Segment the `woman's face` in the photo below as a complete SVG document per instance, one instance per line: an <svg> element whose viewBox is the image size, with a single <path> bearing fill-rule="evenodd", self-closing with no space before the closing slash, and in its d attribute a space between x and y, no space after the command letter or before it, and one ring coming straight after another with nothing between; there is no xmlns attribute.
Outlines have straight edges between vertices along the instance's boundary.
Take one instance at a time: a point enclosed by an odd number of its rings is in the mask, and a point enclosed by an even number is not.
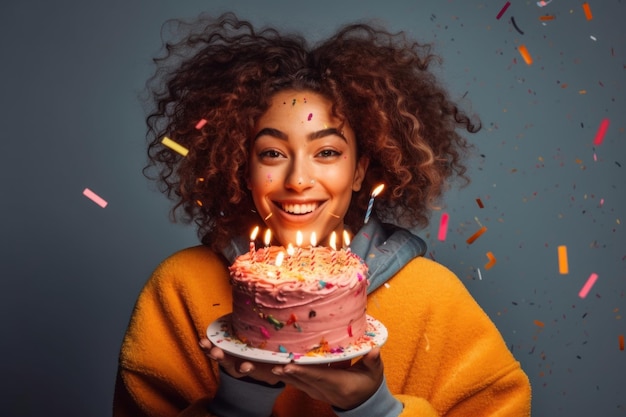
<svg viewBox="0 0 626 417"><path fill-rule="evenodd" d="M352 192L360 189L367 167L367 158L357 159L357 148L354 133L348 123L331 116L332 103L322 96L313 92L286 90L273 95L270 108L258 120L254 128L250 162L250 176L248 185L258 212L272 232L273 239L285 246L290 243L295 245L297 231L302 231L304 239L303 246L308 246L312 231L316 234L317 242L326 246L331 232L336 231L339 239L343 230L343 221L351 200Z"/></svg>

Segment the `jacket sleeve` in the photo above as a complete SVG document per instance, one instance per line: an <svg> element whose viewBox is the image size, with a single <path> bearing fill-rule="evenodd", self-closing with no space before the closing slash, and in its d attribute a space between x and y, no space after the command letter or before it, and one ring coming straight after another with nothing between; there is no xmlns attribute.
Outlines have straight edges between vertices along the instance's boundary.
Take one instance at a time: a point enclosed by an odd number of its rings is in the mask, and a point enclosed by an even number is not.
<svg viewBox="0 0 626 417"><path fill-rule="evenodd" d="M269 416L275 399L282 389L270 388L220 375L219 368L205 356L198 344L199 339L204 336L207 325L230 310L230 287L226 270L220 260L207 249L198 247L175 254L159 266L142 291L135 306L121 349L114 397L113 416L173 416L188 417L211 416L218 413L222 416L235 415L245 406ZM220 390L220 381L238 385L236 391L250 401L234 401L226 395L229 390Z"/></svg>
<svg viewBox="0 0 626 417"><path fill-rule="evenodd" d="M495 325L476 302L459 279L443 266L424 258L420 258L409 263L390 281L388 286L379 288L371 296L372 300L368 305L368 314L380 319L389 330L389 338L382 350L386 378L391 392L403 404L402 417L424 416L457 417L472 415L495 417L521 417L530 415L531 390L528 378L509 350Z"/></svg>

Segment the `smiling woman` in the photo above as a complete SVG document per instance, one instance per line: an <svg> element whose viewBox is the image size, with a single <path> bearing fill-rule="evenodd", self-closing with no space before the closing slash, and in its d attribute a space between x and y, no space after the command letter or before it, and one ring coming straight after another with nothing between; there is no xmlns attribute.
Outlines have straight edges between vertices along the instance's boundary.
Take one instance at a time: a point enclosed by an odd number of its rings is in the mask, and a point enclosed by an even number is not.
<svg viewBox="0 0 626 417"><path fill-rule="evenodd" d="M269 108L256 122L254 140L250 157L250 177L248 185L260 217L267 218L266 224L275 234L277 240L285 246L295 241L297 231L302 231L306 235L316 234L320 241L326 241L333 230L341 236L343 232L343 220L350 204L352 193L360 190L367 167L368 160L365 156L358 157L356 139L349 124L333 116L331 102L320 95L311 91L286 90L275 95ZM274 179L269 183L264 180L269 177Z"/></svg>
<svg viewBox="0 0 626 417"><path fill-rule="evenodd" d="M168 196L196 223L203 245L182 250L162 262L140 294L121 349L114 408L117 416L363 416L528 416L531 396L528 380L495 327L455 275L441 265L424 258L425 242L401 226L427 225L431 207L451 178L466 173L462 158L469 144L457 130L472 133L479 129L449 98L429 69L434 57L427 46L366 24L347 25L321 44L310 47L302 37L268 28L258 32L248 23L228 14L217 19L201 18L180 43L167 44L151 84L155 106L148 118L150 166ZM265 246L310 240L312 247L350 229L353 238L346 250L368 275L358 277L361 301L367 288L367 311L373 311L390 335L383 349L375 346L355 362L342 367L306 365L302 363L274 364L233 356L205 337L207 326L231 311L233 293L228 267L246 251L254 252L256 232L247 236L261 224L270 230ZM333 247L326 258L314 258L321 270L299 262L298 267L316 275L311 286L317 294L331 289L324 270L348 273ZM324 325L334 325L341 310L354 301L355 291L347 291L348 302L320 297L328 306ZM249 316L276 324L272 316L263 316L257 294L238 301ZM184 157L161 144L161 137L168 136L190 151ZM276 279L289 273L299 283L299 270L281 262L276 265ZM284 287L270 282L267 292L280 301ZM296 311L301 319L320 317L308 309ZM379 183L386 187L383 194L369 193ZM364 314L362 302L357 305L360 318ZM352 320L346 328L351 339ZM254 337L268 338L262 331ZM260 281L255 273L249 280Z"/></svg>

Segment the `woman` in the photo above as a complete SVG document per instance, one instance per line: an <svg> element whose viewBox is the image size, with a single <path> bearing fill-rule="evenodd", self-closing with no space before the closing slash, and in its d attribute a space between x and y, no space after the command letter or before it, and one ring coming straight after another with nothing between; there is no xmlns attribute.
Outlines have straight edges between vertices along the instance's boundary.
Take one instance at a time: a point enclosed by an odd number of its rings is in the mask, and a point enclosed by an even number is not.
<svg viewBox="0 0 626 417"><path fill-rule="evenodd" d="M430 211L452 176L464 177L463 156L469 144L456 130L477 131L478 127L450 100L428 68L435 58L427 47L368 25L349 25L316 47L309 47L303 38L266 29L257 33L249 23L227 14L217 19L201 18L183 40L167 45L167 56L155 60L159 66L151 85L156 107L148 119L150 168L156 168L162 188L197 226L203 245L176 253L159 266L139 296L121 351L114 406L114 415L243 416L356 416L522 416L530 414L530 387L526 376L507 348L496 328L455 276L443 266L424 258L425 242L401 227L426 226ZM368 312L386 325L390 336L384 347L374 349L357 362L342 367L266 364L230 357L204 337L207 325L231 310L231 298L227 267L237 255L247 251L247 237L255 224L271 228L276 245L294 242L296 231L315 232L321 242L345 228L355 232L351 248L369 264ZM371 188L381 182L387 189L376 201L375 215L363 224ZM162 136L170 136L190 152L184 157L161 145Z"/></svg>

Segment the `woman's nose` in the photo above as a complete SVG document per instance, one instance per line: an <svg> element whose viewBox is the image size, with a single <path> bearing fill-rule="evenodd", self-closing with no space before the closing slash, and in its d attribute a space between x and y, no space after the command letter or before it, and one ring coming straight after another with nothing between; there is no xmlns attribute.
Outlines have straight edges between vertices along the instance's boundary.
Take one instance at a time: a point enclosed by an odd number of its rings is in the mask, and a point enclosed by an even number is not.
<svg viewBox="0 0 626 417"><path fill-rule="evenodd" d="M285 182L285 187L289 189L293 190L297 192L302 192L308 188L312 187L315 181L312 177L310 168L306 162L307 161L296 160L291 164L290 171L287 176Z"/></svg>

